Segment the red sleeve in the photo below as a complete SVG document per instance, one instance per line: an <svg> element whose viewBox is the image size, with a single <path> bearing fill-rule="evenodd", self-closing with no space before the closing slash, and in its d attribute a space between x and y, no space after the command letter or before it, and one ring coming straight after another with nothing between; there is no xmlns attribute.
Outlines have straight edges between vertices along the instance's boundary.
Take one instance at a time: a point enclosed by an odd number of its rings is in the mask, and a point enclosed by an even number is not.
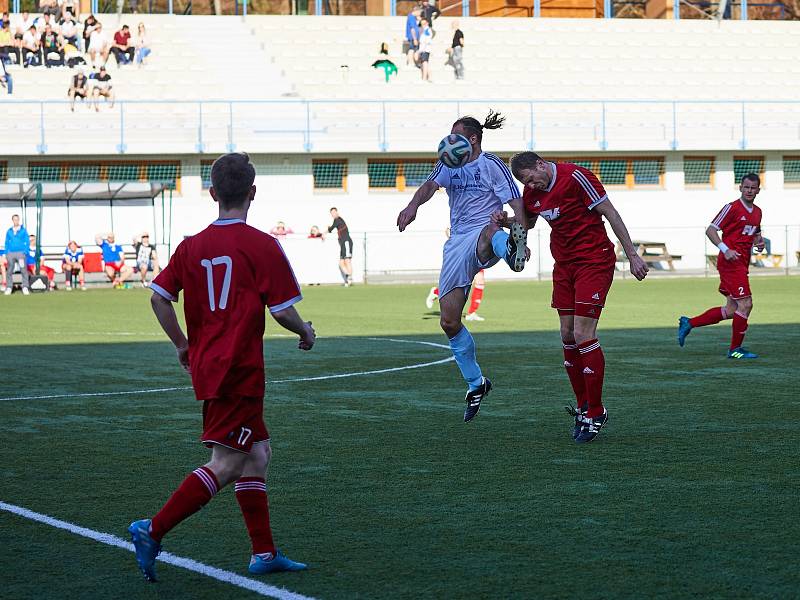
<svg viewBox="0 0 800 600"><path fill-rule="evenodd" d="M732 216L732 204L726 204L719 212L716 216L712 221L711 225L717 228L717 230L722 230L729 223Z"/></svg>
<svg viewBox="0 0 800 600"><path fill-rule="evenodd" d="M183 288L183 257L185 250L185 242L181 242L170 259L167 265L152 281L150 287L152 291L173 302L177 302L179 293Z"/></svg>
<svg viewBox="0 0 800 600"><path fill-rule="evenodd" d="M602 184L594 174L590 170L577 166L572 174L573 180L577 183L584 205L590 210L607 199L607 194Z"/></svg>
<svg viewBox="0 0 800 600"><path fill-rule="evenodd" d="M259 290L264 303L272 313L278 312L287 308L300 301L302 297L299 286L291 266L279 242L271 237L267 242L268 246L259 276Z"/></svg>

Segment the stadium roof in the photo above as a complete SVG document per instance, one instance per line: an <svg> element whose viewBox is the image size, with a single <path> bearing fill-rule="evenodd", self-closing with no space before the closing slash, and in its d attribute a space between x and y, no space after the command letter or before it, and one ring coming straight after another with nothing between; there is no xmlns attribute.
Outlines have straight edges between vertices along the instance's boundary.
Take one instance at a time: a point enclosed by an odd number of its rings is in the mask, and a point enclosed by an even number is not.
<svg viewBox="0 0 800 600"><path fill-rule="evenodd" d="M41 182L42 200L104 200L152 198L172 186L168 183L145 181L105 181L101 182ZM2 182L0 186L0 201L10 201L35 200L37 196L37 182Z"/></svg>

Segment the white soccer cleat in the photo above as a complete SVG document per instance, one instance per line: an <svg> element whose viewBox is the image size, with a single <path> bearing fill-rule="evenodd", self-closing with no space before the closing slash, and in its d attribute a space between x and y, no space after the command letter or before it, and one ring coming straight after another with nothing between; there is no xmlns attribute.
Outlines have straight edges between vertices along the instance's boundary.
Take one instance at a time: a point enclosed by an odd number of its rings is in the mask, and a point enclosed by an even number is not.
<svg viewBox="0 0 800 600"><path fill-rule="evenodd" d="M11 287L7 287L5 290L4 294L7 295L7 296L12 294L12 289Z"/></svg>
<svg viewBox="0 0 800 600"><path fill-rule="evenodd" d="M26 296L30 294L30 292L28 288L24 287L22 289L22 294Z"/></svg>
<svg viewBox="0 0 800 600"><path fill-rule="evenodd" d="M430 290L425 302L428 309L432 309L434 301L438 300L438 297L435 292L436 287L432 287Z"/></svg>
<svg viewBox="0 0 800 600"><path fill-rule="evenodd" d="M465 318L465 320L470 321L485 321L485 318L484 318L477 314L477 312L472 312L474 313L468 313Z"/></svg>

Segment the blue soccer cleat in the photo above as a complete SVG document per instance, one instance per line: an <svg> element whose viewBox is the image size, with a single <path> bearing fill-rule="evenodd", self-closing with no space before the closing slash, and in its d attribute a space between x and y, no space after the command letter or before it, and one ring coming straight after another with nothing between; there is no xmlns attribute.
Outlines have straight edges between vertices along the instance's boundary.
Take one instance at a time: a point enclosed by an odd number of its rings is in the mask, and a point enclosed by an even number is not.
<svg viewBox="0 0 800 600"><path fill-rule="evenodd" d="M490 391L492 388L492 383L488 378L483 377L482 383L477 389L468 391L465 398L466 406L464 417L464 423L471 421L476 415L480 409L481 402Z"/></svg>
<svg viewBox="0 0 800 600"><path fill-rule="evenodd" d="M753 359L758 358L757 354L751 352L745 348L740 346L740 347L733 349L729 350L727 357L730 359Z"/></svg>
<svg viewBox="0 0 800 600"><path fill-rule="evenodd" d="M510 227L510 234L506 242L507 246L506 261L510 268L516 272L520 272L524 270L526 259L526 254L527 232L523 226L516 222L513 222Z"/></svg>
<svg viewBox="0 0 800 600"><path fill-rule="evenodd" d="M267 560L258 554L252 555L248 569L251 574L267 574L276 572L295 571L307 570L307 565L303 563L293 561L284 555L278 550L276 554L273 558Z"/></svg>
<svg viewBox="0 0 800 600"><path fill-rule="evenodd" d="M139 568L147 581L152 582L157 581L155 571L155 560L162 548L161 544L155 541L150 534L151 519L144 519L133 522L129 527L128 530L131 535L131 540L135 547L136 557Z"/></svg>
<svg viewBox="0 0 800 600"><path fill-rule="evenodd" d="M685 316L681 316L679 320L678 332L677 337L680 348L684 346L686 338L691 331L692 330L692 326L689 318Z"/></svg>

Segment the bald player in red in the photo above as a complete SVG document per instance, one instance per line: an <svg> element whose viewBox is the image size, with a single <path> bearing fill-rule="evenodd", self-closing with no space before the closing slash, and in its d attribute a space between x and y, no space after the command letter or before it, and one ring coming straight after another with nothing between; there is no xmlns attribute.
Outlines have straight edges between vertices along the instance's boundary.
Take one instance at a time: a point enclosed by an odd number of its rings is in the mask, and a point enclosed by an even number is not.
<svg viewBox="0 0 800 600"><path fill-rule="evenodd" d="M629 259L631 272L638 281L644 279L648 271L647 265L636 252L624 223L609 199L601 183L591 171L575 164L549 162L532 152L521 152L511 159L512 174L526 187L523 196L529 229L533 228L538 217L542 216L551 226L550 248L554 259L552 307L558 311L564 354L564 364L576 398L576 407L567 409L574 418L573 439L579 444L593 441L609 418L602 400L605 359L596 331L599 318L613 280L616 258L614 245L608 238L602 216L607 219Z"/></svg>
<svg viewBox="0 0 800 600"><path fill-rule="evenodd" d="M692 318L680 316L678 331L678 343L682 347L693 328L716 324L723 320L732 319L732 336L727 356L731 359L755 359L758 355L742 347L753 305L749 279L749 265L753 247L760 251L764 249L764 240L761 234L761 209L753 203L760 190L760 176L750 173L742 178L740 186L741 198L723 206L706 231L707 238L720 250L717 260L717 268L720 278L719 292L726 297L726 304L721 307L714 307Z"/></svg>
<svg viewBox="0 0 800 600"><path fill-rule="evenodd" d="M263 343L266 309L278 324L299 336L299 349L310 350L316 339L311 323L302 321L294 306L302 298L295 275L277 239L246 224L248 210L255 197L255 170L246 154L234 153L221 156L212 164L210 196L219 204L219 218L203 231L180 242L168 264L153 281L151 304L159 323L176 348L178 362L190 374L197 401L202 401L203 429L200 441L211 449L211 460L190 473L154 517L133 522L129 528L139 567L148 581L156 581L155 564L163 536L204 506L225 486L235 482L235 494L252 543L252 553L248 570L254 574L302 570L306 565L289 559L275 548L271 532L265 478L271 455L268 432L262 415L265 386ZM188 339L181 329L173 304L182 291Z"/></svg>

